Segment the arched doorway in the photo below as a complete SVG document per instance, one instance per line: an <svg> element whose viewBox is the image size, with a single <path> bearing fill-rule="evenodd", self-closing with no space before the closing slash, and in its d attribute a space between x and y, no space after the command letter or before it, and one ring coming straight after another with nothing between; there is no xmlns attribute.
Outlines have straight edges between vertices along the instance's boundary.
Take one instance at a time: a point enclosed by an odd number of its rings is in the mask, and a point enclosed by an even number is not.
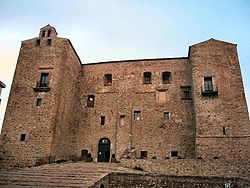
<svg viewBox="0 0 250 188"><path fill-rule="evenodd" d="M99 142L98 147L98 162L109 162L110 156L110 140L106 138L102 138Z"/></svg>

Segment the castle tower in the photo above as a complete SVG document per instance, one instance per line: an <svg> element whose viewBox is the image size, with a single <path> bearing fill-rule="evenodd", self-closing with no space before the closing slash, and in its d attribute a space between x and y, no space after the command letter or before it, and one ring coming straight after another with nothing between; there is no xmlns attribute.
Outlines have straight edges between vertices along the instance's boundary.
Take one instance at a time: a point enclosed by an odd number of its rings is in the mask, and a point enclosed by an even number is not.
<svg viewBox="0 0 250 188"><path fill-rule="evenodd" d="M192 64L194 104L196 125L196 137L197 157L201 157L207 159L245 160L249 158L250 150L250 125L242 80L236 46L235 44L219 41L211 38L210 40L190 46L189 56L191 64Z"/></svg>
<svg viewBox="0 0 250 188"><path fill-rule="evenodd" d="M31 166L37 163L45 163L55 159L60 159L73 153L71 132L73 134L69 127L73 128L74 121L73 113L75 106L75 102L76 86L81 65L81 62L69 40L65 38L61 38L57 37L57 33L54 27L48 25L40 29L39 37L23 41L22 42L11 90L2 130L2 134L4 150L4 159L9 161L8 164L12 166ZM61 141L65 140L65 143Z"/></svg>

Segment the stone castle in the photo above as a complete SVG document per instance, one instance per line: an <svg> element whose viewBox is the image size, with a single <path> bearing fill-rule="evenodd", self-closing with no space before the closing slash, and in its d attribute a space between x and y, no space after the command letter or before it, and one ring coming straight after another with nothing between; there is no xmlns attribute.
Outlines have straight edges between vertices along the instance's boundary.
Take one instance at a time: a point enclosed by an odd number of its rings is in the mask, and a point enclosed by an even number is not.
<svg viewBox="0 0 250 188"><path fill-rule="evenodd" d="M198 159L211 160L215 159L226 160L248 161L250 153L250 125L237 51L235 44L212 39L190 46L188 57L128 60L82 64L74 48L69 39L57 37L57 33L54 27L48 25L40 29L39 36L22 42L5 116L1 135L2 143L1 161L7 161L6 165L18 167L31 166L63 160L78 160L103 162L118 161L123 158L158 159Z"/></svg>

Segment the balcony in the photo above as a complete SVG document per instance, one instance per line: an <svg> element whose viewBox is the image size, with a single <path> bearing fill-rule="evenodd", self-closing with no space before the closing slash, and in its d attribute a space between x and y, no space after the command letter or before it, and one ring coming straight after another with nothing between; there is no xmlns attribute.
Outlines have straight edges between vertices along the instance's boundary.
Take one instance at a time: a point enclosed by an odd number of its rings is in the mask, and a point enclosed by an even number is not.
<svg viewBox="0 0 250 188"><path fill-rule="evenodd" d="M49 87L49 83L45 83L38 81L37 81L36 85L37 86L32 89L36 92L46 92L50 91L51 88Z"/></svg>
<svg viewBox="0 0 250 188"><path fill-rule="evenodd" d="M204 96L209 96L207 97L212 96L217 96L218 94L218 85L213 85L213 87L208 89L203 86L201 86L201 94Z"/></svg>

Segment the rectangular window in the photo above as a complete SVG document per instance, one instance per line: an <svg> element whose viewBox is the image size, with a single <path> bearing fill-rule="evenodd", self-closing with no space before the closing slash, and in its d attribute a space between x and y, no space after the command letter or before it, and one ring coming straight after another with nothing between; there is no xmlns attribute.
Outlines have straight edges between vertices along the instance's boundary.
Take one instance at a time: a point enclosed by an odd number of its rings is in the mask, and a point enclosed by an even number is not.
<svg viewBox="0 0 250 188"><path fill-rule="evenodd" d="M36 46L40 46L40 44L41 40L39 39L37 39L36 42Z"/></svg>
<svg viewBox="0 0 250 188"><path fill-rule="evenodd" d="M48 87L48 83L49 73L41 73L41 75L39 87Z"/></svg>
<svg viewBox="0 0 250 188"><path fill-rule="evenodd" d="M47 39L47 45L51 45L52 44L52 40L51 39Z"/></svg>
<svg viewBox="0 0 250 188"><path fill-rule="evenodd" d="M164 121L169 120L169 112L164 112L163 115L163 119L166 120Z"/></svg>
<svg viewBox="0 0 250 188"><path fill-rule="evenodd" d="M120 125L123 126L125 125L125 115L121 115L120 118Z"/></svg>
<svg viewBox="0 0 250 188"><path fill-rule="evenodd" d="M226 130L224 126L223 129L223 135L226 135Z"/></svg>
<svg viewBox="0 0 250 188"><path fill-rule="evenodd" d="M112 83L112 74L105 74L104 77L104 85L111 85Z"/></svg>
<svg viewBox="0 0 250 188"><path fill-rule="evenodd" d="M20 137L20 141L25 141L26 139L26 134L21 134Z"/></svg>
<svg viewBox="0 0 250 188"><path fill-rule="evenodd" d="M204 90L207 92L211 91L209 92L213 91L213 84L212 77L204 77Z"/></svg>
<svg viewBox="0 0 250 188"><path fill-rule="evenodd" d="M163 72L162 75L162 83L165 84L169 84L170 82L170 78L171 72Z"/></svg>
<svg viewBox="0 0 250 188"><path fill-rule="evenodd" d="M105 116L101 116L101 125L105 125Z"/></svg>
<svg viewBox="0 0 250 188"><path fill-rule="evenodd" d="M191 92L191 86L182 86L180 87L181 91L181 99L184 100L191 100L192 99Z"/></svg>
<svg viewBox="0 0 250 188"><path fill-rule="evenodd" d="M87 107L94 107L95 100L95 96L93 95L88 95L87 102Z"/></svg>
<svg viewBox="0 0 250 188"><path fill-rule="evenodd" d="M39 107L42 105L42 99L41 98L37 98L36 101L36 106Z"/></svg>
<svg viewBox="0 0 250 188"><path fill-rule="evenodd" d="M178 157L178 151L171 151L171 157Z"/></svg>
<svg viewBox="0 0 250 188"><path fill-rule="evenodd" d="M152 73L150 72L145 72L143 73L144 79L144 84L151 84L152 82L152 77L151 79L152 75L151 77Z"/></svg>
<svg viewBox="0 0 250 188"><path fill-rule="evenodd" d="M139 110L135 110L134 113L134 118L135 120L139 120L141 116L141 111Z"/></svg>
<svg viewBox="0 0 250 188"><path fill-rule="evenodd" d="M147 151L141 151L141 155L140 158L143 159L147 159Z"/></svg>

